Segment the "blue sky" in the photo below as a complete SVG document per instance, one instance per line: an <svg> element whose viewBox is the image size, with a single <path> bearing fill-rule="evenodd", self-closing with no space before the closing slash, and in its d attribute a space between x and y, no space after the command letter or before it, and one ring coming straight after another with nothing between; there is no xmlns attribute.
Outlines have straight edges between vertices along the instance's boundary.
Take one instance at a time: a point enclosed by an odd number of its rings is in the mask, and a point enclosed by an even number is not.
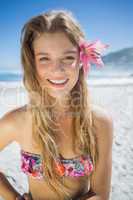
<svg viewBox="0 0 133 200"><path fill-rule="evenodd" d="M70 10L73 14L78 20L86 34L87 39L90 40L100 39L101 41L110 45L110 47L106 53L114 51L127 47L133 46L133 28L132 24L133 16L133 0L112 0L108 1L102 0L56 0L22 0L21 1L15 0L0 0L0 25L1 29L0 34L0 70L4 70L9 69L13 70L17 68L18 72L21 68L20 63L20 34L22 27L26 21L33 16L34 16L51 9L65 9Z"/></svg>

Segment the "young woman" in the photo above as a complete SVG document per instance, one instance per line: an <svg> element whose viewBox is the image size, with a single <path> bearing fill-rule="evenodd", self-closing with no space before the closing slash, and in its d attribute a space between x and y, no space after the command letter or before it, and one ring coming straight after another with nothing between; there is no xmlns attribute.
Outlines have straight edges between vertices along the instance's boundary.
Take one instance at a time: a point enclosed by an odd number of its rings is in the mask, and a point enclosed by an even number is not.
<svg viewBox="0 0 133 200"><path fill-rule="evenodd" d="M21 51L24 74L23 81L29 95L29 102L25 105L7 113L0 119L0 150L13 141L17 141L21 147L21 170L28 175L30 191L24 199L44 200L75 199L108 200L110 191L111 183L113 123L109 114L101 108L92 104L86 80L91 63L102 65L101 54L102 50L106 48L99 40L92 43L86 41L80 26L71 14L66 11L50 11L30 19L24 26L22 32L22 46ZM0 193L6 200L19 199L23 198L2 178L1 178L0 187ZM1 171L1 177L5 175Z"/></svg>

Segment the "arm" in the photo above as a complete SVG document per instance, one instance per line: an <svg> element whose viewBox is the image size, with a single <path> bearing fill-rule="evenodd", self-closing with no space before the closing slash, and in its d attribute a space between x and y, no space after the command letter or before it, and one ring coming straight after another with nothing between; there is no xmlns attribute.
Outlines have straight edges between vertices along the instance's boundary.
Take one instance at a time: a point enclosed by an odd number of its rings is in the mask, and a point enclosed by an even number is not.
<svg viewBox="0 0 133 200"><path fill-rule="evenodd" d="M12 113L3 116L0 120L0 151L11 142L15 140L17 140L16 134L15 121L16 121ZM12 186L6 178L6 177L3 173L1 169L0 170L0 196L7 200L14 200L18 193Z"/></svg>
<svg viewBox="0 0 133 200"><path fill-rule="evenodd" d="M16 197L20 195L19 194L11 185L6 178L1 172L0 174L0 197L1 195L4 199L9 200L15 200Z"/></svg>
<svg viewBox="0 0 133 200"><path fill-rule="evenodd" d="M90 185L91 191L96 192L94 193L96 194L91 197L87 197L82 199L85 200L109 200L109 196L111 184L112 164L112 153L113 133L113 123L112 119L107 113L100 109L98 109L93 110L94 123L94 127L97 138L97 143L98 147L99 157L96 169L93 173L90 180Z"/></svg>
<svg viewBox="0 0 133 200"><path fill-rule="evenodd" d="M19 118L16 111L18 110L14 110L10 112L5 114L1 119L0 117L0 151L6 146L13 141L18 141L16 142L21 143L21 137L20 139L21 134L19 134L20 128ZM27 194L25 194L22 196L18 193L6 178L6 177L2 172L0 168L0 196L1 196L6 200L32 200L32 199L31 195ZM21 116L20 118L22 118Z"/></svg>
<svg viewBox="0 0 133 200"><path fill-rule="evenodd" d="M94 121L94 125L96 133L97 139L97 143L98 147L99 157L96 169L92 175L91 180L91 188L96 194L97 195L88 199L90 200L108 200L109 198L110 191L111 185L112 165L112 154L113 134L113 121L111 117L106 112L101 109L98 108L93 111Z"/></svg>

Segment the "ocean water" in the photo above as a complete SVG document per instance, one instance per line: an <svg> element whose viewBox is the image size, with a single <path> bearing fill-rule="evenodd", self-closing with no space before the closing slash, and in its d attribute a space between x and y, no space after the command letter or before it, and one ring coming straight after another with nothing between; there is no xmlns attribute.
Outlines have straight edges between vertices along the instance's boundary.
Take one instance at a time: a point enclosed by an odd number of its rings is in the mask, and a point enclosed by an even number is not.
<svg viewBox="0 0 133 200"><path fill-rule="evenodd" d="M22 80L22 74L18 73L4 72L0 72L0 81L18 81Z"/></svg>
<svg viewBox="0 0 133 200"><path fill-rule="evenodd" d="M121 71L117 72L113 71L109 72L102 72L102 73L98 71L91 71L88 76L87 81L91 84L92 82L96 84L100 82L103 84L109 82L109 84L114 84L118 83L119 84L129 82L127 83L132 82L133 78L133 73L124 71L126 72ZM19 72L4 71L0 71L0 83L3 82L7 82L11 83L16 82L22 82L23 78L23 74L22 73L18 71Z"/></svg>

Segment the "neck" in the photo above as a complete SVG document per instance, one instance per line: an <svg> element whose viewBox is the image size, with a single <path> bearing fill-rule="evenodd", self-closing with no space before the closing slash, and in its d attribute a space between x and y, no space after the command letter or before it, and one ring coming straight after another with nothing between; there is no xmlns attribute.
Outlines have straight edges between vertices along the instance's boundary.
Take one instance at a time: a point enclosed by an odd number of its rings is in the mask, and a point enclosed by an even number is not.
<svg viewBox="0 0 133 200"><path fill-rule="evenodd" d="M67 109L63 107L54 107L53 110L53 112L56 118L65 119L63 118L71 116L71 112L73 112L69 109L71 108L67 108Z"/></svg>
<svg viewBox="0 0 133 200"><path fill-rule="evenodd" d="M63 116L70 113L71 109L70 106L71 108L70 104L70 100L68 99L56 99L56 102L54 106L53 107L53 112L57 114L58 115Z"/></svg>

